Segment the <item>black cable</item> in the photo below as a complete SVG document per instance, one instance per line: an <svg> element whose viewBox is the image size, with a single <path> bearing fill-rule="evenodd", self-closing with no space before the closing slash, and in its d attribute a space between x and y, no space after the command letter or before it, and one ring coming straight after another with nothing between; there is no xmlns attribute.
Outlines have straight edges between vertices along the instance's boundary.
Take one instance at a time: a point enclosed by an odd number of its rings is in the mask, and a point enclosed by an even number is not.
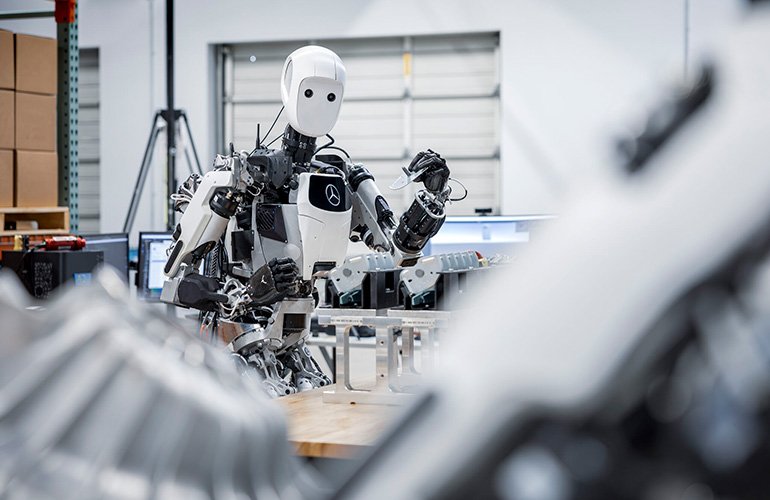
<svg viewBox="0 0 770 500"><path fill-rule="evenodd" d="M269 143L264 147L267 148L271 145L277 140L282 137L283 134L276 136L270 143Z"/></svg>
<svg viewBox="0 0 770 500"><path fill-rule="evenodd" d="M456 202L461 201L467 198L468 194L468 190L466 186L458 180L450 177L449 180L455 182L461 186L464 190L464 194L462 197L455 199L448 198L448 200L452 202ZM450 188L450 193L449 193L451 196L451 185Z"/></svg>
<svg viewBox="0 0 770 500"><path fill-rule="evenodd" d="M316 153L321 150L324 149L331 149L340 151L349 159L347 160L352 160L350 156L343 148L337 146L327 145L323 145L325 146L319 148L314 152Z"/></svg>
<svg viewBox="0 0 770 500"><path fill-rule="evenodd" d="M272 131L283 111L285 107L286 106L282 106L264 137L267 138ZM275 138L269 143L265 146L263 148L267 148L271 145L279 138L283 135L281 134ZM256 147L255 149L252 153L252 155L255 150L256 152Z"/></svg>
<svg viewBox="0 0 770 500"><path fill-rule="evenodd" d="M325 136L331 140L326 144L315 149L314 155L319 151L332 145L335 143L335 140L331 135L327 134Z"/></svg>

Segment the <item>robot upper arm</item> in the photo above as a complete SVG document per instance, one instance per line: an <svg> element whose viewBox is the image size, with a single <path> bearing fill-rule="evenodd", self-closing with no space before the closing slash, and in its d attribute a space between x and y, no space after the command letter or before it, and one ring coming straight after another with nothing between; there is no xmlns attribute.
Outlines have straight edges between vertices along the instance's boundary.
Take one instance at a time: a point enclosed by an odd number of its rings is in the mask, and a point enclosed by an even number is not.
<svg viewBox="0 0 770 500"><path fill-rule="evenodd" d="M196 264L209 251L224 232L230 217L234 214L238 204L237 194L233 189L237 183L232 171L228 169L206 172L185 210L173 236L174 241L164 271L166 277L174 277L179 271L181 264Z"/></svg>

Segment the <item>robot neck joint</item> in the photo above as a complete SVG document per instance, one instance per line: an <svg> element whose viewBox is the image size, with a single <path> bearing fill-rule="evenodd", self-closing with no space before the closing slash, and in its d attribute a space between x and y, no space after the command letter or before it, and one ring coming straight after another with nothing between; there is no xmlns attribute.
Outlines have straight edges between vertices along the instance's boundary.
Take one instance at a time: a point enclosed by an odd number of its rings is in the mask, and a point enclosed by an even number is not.
<svg viewBox="0 0 770 500"><path fill-rule="evenodd" d="M292 128L291 125L287 125L283 135L283 151L292 157L294 163L301 164L308 164L315 152L316 146L316 138L304 135Z"/></svg>

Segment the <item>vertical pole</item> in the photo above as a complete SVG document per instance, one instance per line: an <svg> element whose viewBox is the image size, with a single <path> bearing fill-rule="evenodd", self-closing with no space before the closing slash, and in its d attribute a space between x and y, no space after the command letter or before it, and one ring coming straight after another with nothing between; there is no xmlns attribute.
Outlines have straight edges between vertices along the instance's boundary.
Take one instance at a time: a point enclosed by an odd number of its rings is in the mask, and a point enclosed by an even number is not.
<svg viewBox="0 0 770 500"><path fill-rule="evenodd" d="M176 191L175 166L176 154L176 121L174 103L174 29L173 0L166 0L166 59L167 91L167 107L166 114L167 128L166 132L167 136L167 194L166 198L167 214L167 229L170 231L174 229L174 212L173 205L170 200L170 196Z"/></svg>
<svg viewBox="0 0 770 500"><path fill-rule="evenodd" d="M76 0L55 0L55 18L57 25L57 70L58 74L57 91L58 200L60 206L68 206L70 213L70 227L73 232L78 231L79 219L78 194L78 83L79 59L77 7Z"/></svg>

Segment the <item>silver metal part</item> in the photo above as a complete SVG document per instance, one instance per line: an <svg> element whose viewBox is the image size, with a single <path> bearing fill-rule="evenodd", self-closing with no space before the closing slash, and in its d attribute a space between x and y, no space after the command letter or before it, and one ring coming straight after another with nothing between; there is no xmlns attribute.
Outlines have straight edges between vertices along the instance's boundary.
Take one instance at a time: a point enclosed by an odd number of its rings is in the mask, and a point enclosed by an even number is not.
<svg viewBox="0 0 770 500"><path fill-rule="evenodd" d="M336 382L332 389L323 393L324 402L338 403L386 404L391 405L408 403L421 381L420 373L433 371L437 356L439 332L448 327L451 313L444 311L415 311L389 310L385 316L377 315L377 311L372 309L318 309L319 325L334 325L336 330ZM376 381L374 387L366 388L355 385L351 378L349 329L353 326L367 326L375 328ZM421 338L422 372L417 370L414 361L415 335L419 331ZM401 331L402 342L399 346L397 330Z"/></svg>
<svg viewBox="0 0 770 500"><path fill-rule="evenodd" d="M272 397L278 397L293 394L297 392L297 387L281 375L283 368L277 359L273 350L265 348L256 350L249 356L247 361L255 367L263 377L262 383L267 393Z"/></svg>
<svg viewBox="0 0 770 500"><path fill-rule="evenodd" d="M179 285L183 278L181 277L177 277L165 280L163 284L160 299L162 302L170 304L181 305L178 300L178 289Z"/></svg>
<svg viewBox="0 0 770 500"><path fill-rule="evenodd" d="M267 337L271 340L279 341L283 344L279 354L295 344L305 339L310 334L310 316L314 309L314 300L310 297L307 298L298 298L286 299L278 303L274 307L274 313L270 318L266 327Z"/></svg>
<svg viewBox="0 0 770 500"><path fill-rule="evenodd" d="M334 268L328 273L327 278L332 284L338 293L346 293L358 289L361 285L367 273L371 271L386 270L395 269L395 263L392 254L381 252L376 252L347 258L342 264Z"/></svg>
<svg viewBox="0 0 770 500"><path fill-rule="evenodd" d="M414 266L406 268L402 271L401 280L411 294L414 295L421 293L431 288L435 285L440 273L444 272L459 271L477 269L481 267L478 257L474 251L462 252L423 257Z"/></svg>

